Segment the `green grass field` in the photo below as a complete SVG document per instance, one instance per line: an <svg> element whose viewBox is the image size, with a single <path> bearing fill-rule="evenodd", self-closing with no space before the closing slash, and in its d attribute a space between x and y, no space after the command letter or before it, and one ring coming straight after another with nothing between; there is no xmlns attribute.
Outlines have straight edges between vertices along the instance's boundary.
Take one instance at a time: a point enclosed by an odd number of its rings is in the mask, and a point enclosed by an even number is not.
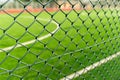
<svg viewBox="0 0 120 80"><path fill-rule="evenodd" d="M77 13L73 11L69 12L65 12L65 15L61 12L55 13L54 12L49 14L45 12L42 12L42 13L38 15L37 13L32 13L32 15L29 14L27 13L23 13L18 16L18 14L11 14L11 16L10 16L6 14L0 14L0 49L4 49L4 48L18 44L38 38L43 36L55 30L57 26L49 20L52 20L59 24L59 30L54 34L52 36L40 41L37 41L32 44L31 44L17 48L12 49L7 51L4 51L0 53L0 78L1 80L5 79L16 80L22 79L29 80L37 79L38 80L57 80L86 67L98 61L119 51L120 42L119 34L120 28L119 13L115 11L105 10L106 11L100 10L98 12L92 11L87 11L89 12L83 11L77 12ZM84 79L88 80L88 79L92 80L97 79L95 80L110 79L119 79L119 66L119 57L93 70L76 78L75 80L82 80ZM37 16L35 20L33 16L31 15L36 16ZM41 20L43 19L47 19L49 21ZM55 15L51 18L51 14ZM117 70L118 74L114 74Z"/></svg>

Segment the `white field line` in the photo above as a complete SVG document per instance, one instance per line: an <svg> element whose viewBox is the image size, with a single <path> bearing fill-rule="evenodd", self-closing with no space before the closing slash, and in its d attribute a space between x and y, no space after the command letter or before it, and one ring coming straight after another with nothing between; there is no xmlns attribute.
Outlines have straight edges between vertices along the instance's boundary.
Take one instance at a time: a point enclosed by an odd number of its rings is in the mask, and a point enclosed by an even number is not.
<svg viewBox="0 0 120 80"><path fill-rule="evenodd" d="M103 59L97 62L92 64L92 65L86 67L76 72L69 75L65 77L60 79L61 80L71 80L78 77L83 74L87 73L87 72L96 68L97 67L101 66L101 65L106 63L111 60L113 60L113 59L118 57L119 55L120 57L120 52L119 52L115 54L114 54Z"/></svg>
<svg viewBox="0 0 120 80"><path fill-rule="evenodd" d="M4 48L1 49L0 47L0 53L6 51L10 50L14 48L14 49L17 48L31 44L35 42L37 40L32 40L25 42L8 47ZM36 39L38 40L42 40L47 38L51 36L51 34L54 34L59 28L59 24L54 21L52 21L50 22L56 25L56 29L50 33ZM45 21L50 21L47 19L39 19Z"/></svg>

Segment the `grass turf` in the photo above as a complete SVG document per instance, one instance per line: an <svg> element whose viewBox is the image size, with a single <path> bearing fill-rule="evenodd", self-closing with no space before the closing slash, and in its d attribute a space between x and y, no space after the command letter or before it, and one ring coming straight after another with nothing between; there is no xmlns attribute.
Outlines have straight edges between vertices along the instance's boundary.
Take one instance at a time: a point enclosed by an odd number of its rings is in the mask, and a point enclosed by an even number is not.
<svg viewBox="0 0 120 80"><path fill-rule="evenodd" d="M41 41L38 41L32 44L18 48L13 49L9 51L3 52L0 55L0 79L6 79L8 78L14 80L23 78L26 79L36 79L40 80L51 79L59 79L83 68L92 64L93 63L98 61L119 51L119 45L120 47L119 40L120 42L119 35L119 30L120 32L119 23L119 19L118 15L120 15L115 11L111 11L109 10L105 11L101 10L97 12L93 11L85 12L86 11L78 12L74 12L74 11L62 13L63 12L53 13L49 13L55 15L51 18L58 23L60 28L57 33L56 33L50 37ZM27 13L24 13L15 18L5 14L0 14L0 44L0 48L3 48L11 46L16 44L16 40L18 42L24 42L35 39L36 37L40 37L53 31L56 27L56 25L52 23L46 24L49 22L40 20L40 18L43 19L50 19L51 17L52 16L45 12L43 12L37 16L36 21L33 16ZM99 77L101 78L97 78L97 71L102 71L101 75L102 74L104 74L105 69L98 68L98 70L94 71L93 70L94 75L97 79L101 79L104 77L100 76ZM85 79L89 78L89 73L84 74L86 75L81 75L79 79L85 78ZM109 75L105 75L106 79L110 76ZM19 14L13 14L14 17L18 15ZM110 67L107 71L109 72L111 68ZM33 13L33 15L38 15L35 13ZM119 61L115 59L116 63ZM112 68L116 69L116 66ZM114 63L110 63L113 64L114 66Z"/></svg>

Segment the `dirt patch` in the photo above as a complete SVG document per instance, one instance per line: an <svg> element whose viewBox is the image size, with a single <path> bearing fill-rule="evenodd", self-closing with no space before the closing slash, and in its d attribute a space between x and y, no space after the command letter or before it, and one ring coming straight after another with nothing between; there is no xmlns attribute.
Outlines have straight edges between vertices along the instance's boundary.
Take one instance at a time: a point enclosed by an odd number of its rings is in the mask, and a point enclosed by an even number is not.
<svg viewBox="0 0 120 80"><path fill-rule="evenodd" d="M55 8L44 8L46 9L40 8L34 8L36 9L28 7L27 9L10 9L0 10L0 13L5 14L6 12L11 14L14 13L26 12L30 11L28 12L40 12L44 11L53 12L61 10L64 11L69 11L73 9L71 8L61 8L63 9ZM79 8L80 9L74 9L77 10L83 10Z"/></svg>

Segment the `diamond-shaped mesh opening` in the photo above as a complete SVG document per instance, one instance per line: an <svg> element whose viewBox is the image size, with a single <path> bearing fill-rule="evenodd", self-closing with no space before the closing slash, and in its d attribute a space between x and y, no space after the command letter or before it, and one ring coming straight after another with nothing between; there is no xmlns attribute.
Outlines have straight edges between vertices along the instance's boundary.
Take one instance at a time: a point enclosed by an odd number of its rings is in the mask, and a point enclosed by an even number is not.
<svg viewBox="0 0 120 80"><path fill-rule="evenodd" d="M120 29L119 27L120 23L119 19L120 13L120 5L119 7L120 1L118 0L0 0L0 80L8 79L13 80L53 80L88 80L88 79L92 80L96 79L97 80L119 80L119 59L120 54L119 49L120 45L119 40Z"/></svg>

